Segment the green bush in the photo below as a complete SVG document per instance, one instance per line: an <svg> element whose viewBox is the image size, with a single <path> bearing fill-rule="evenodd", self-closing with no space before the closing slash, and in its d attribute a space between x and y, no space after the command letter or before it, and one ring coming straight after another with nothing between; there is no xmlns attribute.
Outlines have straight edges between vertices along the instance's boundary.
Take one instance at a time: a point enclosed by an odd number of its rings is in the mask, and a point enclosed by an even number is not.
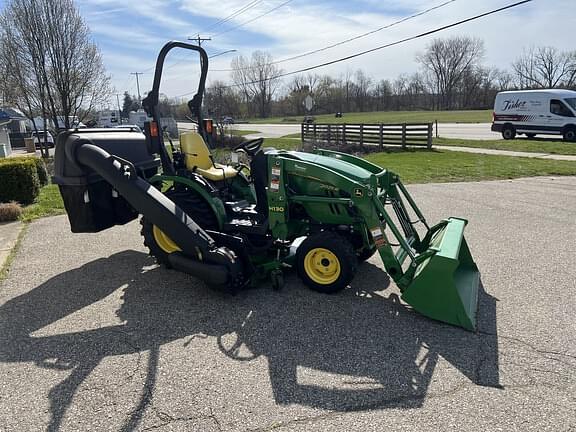
<svg viewBox="0 0 576 432"><path fill-rule="evenodd" d="M40 185L37 162L35 162L35 158L5 158L0 163L0 202L7 202L16 201L22 204L31 204L35 200L39 193Z"/></svg>
<svg viewBox="0 0 576 432"><path fill-rule="evenodd" d="M47 169L46 165L43 159L35 157L33 157L34 161L36 165L38 177L39 178L40 186L46 186L49 182L48 172Z"/></svg>
<svg viewBox="0 0 576 432"><path fill-rule="evenodd" d="M0 164L12 161L16 159L20 161L25 160L30 160L34 162L36 166L38 176L41 188L49 183L49 175L46 163L43 159L36 157L25 156L23 157L10 158L4 159L0 159Z"/></svg>

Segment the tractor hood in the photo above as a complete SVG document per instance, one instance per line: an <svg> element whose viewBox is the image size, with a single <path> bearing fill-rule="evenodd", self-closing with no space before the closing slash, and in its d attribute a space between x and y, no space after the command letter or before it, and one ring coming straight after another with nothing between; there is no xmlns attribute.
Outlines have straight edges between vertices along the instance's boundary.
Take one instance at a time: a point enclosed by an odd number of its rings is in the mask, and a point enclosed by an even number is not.
<svg viewBox="0 0 576 432"><path fill-rule="evenodd" d="M331 157L315 154L294 151L284 152L283 156L285 156L304 161L327 168L352 179L359 182L367 184L372 176L371 172L351 163Z"/></svg>

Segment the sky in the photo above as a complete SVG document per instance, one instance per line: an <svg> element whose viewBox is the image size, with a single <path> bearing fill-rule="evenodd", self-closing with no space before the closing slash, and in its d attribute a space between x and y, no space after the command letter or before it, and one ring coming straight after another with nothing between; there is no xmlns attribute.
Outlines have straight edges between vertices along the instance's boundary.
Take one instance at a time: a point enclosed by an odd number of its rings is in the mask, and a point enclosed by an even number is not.
<svg viewBox="0 0 576 432"><path fill-rule="evenodd" d="M142 95L151 87L155 59L162 45L169 40L185 40L198 34L213 39L202 43L210 56L232 50L211 59L208 83L215 80L230 81L230 62L235 55L250 56L254 50L267 51L277 60L308 52L387 25L443 3L448 0L323 0L317 1L295 0L227 0L209 1L187 0L77 0L77 4L101 50L105 64L117 93L137 93L136 78L131 72L144 72L139 77ZM534 0L530 3L452 29L316 70L315 73L338 76L361 68L375 80L394 79L401 74L412 74L419 68L414 58L436 37L463 35L481 38L486 45L483 64L509 70L512 61L527 47L545 45L565 50L574 50L576 22L576 0ZM279 64L283 71L288 72L338 58L408 37L509 4L515 0L454 0L440 8L355 41L312 55ZM196 89L199 69L197 55L183 51L172 51L167 60L161 91L172 98ZM246 10L224 22L219 22L246 6ZM278 8L262 17L258 17L274 8Z"/></svg>

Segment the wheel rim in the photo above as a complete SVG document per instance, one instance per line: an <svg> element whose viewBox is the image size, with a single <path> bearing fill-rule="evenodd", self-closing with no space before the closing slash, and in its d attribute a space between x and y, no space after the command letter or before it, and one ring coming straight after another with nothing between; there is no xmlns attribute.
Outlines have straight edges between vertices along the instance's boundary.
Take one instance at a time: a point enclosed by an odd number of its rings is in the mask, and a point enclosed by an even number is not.
<svg viewBox="0 0 576 432"><path fill-rule="evenodd" d="M341 269L339 261L336 255L328 249L322 248L316 248L309 251L304 258L304 269L309 278L316 283L323 285L331 284L337 281L341 273Z"/></svg>
<svg viewBox="0 0 576 432"><path fill-rule="evenodd" d="M181 250L167 235L156 226L154 224L153 229L153 235L155 240L157 244L164 252L169 253L177 252Z"/></svg>
<svg viewBox="0 0 576 432"><path fill-rule="evenodd" d="M571 130L570 129L567 133L566 131L566 139L569 141L574 141L574 140L576 137L576 132Z"/></svg>

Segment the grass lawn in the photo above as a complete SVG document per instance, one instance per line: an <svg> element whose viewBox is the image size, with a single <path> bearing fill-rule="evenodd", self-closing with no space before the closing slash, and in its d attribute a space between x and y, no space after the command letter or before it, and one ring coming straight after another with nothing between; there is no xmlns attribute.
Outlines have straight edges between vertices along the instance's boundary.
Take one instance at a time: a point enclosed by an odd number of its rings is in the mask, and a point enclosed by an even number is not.
<svg viewBox="0 0 576 432"><path fill-rule="evenodd" d="M410 152L378 153L370 154L365 158L375 163L398 173L404 183L419 183L494 180L536 176L559 175L576 175L576 162L537 159L521 157L500 156L446 151L434 151L419 150Z"/></svg>
<svg viewBox="0 0 576 432"><path fill-rule="evenodd" d="M459 146L503 150L527 152L544 153L570 155L576 155L576 143L563 142L559 140L557 141L542 139L535 139L531 140L522 138L513 140L474 140L435 138L433 142L435 145L446 146Z"/></svg>
<svg viewBox="0 0 576 432"><path fill-rule="evenodd" d="M558 175L576 175L576 162L489 155L466 153L460 152L418 149L413 151L398 151L394 148L391 152L366 154L365 158L381 166L389 169L399 174L405 183L420 183L492 180L535 176ZM26 207L20 220L28 222L41 217L65 214L64 206L57 185L49 184L41 189L37 202ZM300 144L299 140L288 138L272 138L265 140L265 146L280 149L297 149ZM222 161L229 159L229 151L222 149L216 149L215 156ZM551 144L562 145L562 143L548 143Z"/></svg>
<svg viewBox="0 0 576 432"><path fill-rule="evenodd" d="M413 151L402 152L395 148L390 152L368 154L365 158L381 166L397 172L406 183L448 182L489 180L551 175L576 175L576 162L536 159L520 157L499 156L467 153L460 152L418 149ZM263 145L280 149L297 149L300 144L299 140L284 138L266 138Z"/></svg>
<svg viewBox="0 0 576 432"><path fill-rule="evenodd" d="M468 111L384 111L378 112L346 113L340 118L335 118L333 114L315 116L317 123L403 123L422 123L433 122L437 120L441 123L488 123L492 121L492 110L470 110ZM249 119L247 122L256 124L261 123L299 123L303 120L303 116L293 116L289 117L277 117L262 119Z"/></svg>
<svg viewBox="0 0 576 432"><path fill-rule="evenodd" d="M29 222L38 218L48 216L53 216L63 214L65 213L63 202L57 185L53 184L49 184L41 189L39 196L34 204L25 207L22 215L21 220L25 222Z"/></svg>

